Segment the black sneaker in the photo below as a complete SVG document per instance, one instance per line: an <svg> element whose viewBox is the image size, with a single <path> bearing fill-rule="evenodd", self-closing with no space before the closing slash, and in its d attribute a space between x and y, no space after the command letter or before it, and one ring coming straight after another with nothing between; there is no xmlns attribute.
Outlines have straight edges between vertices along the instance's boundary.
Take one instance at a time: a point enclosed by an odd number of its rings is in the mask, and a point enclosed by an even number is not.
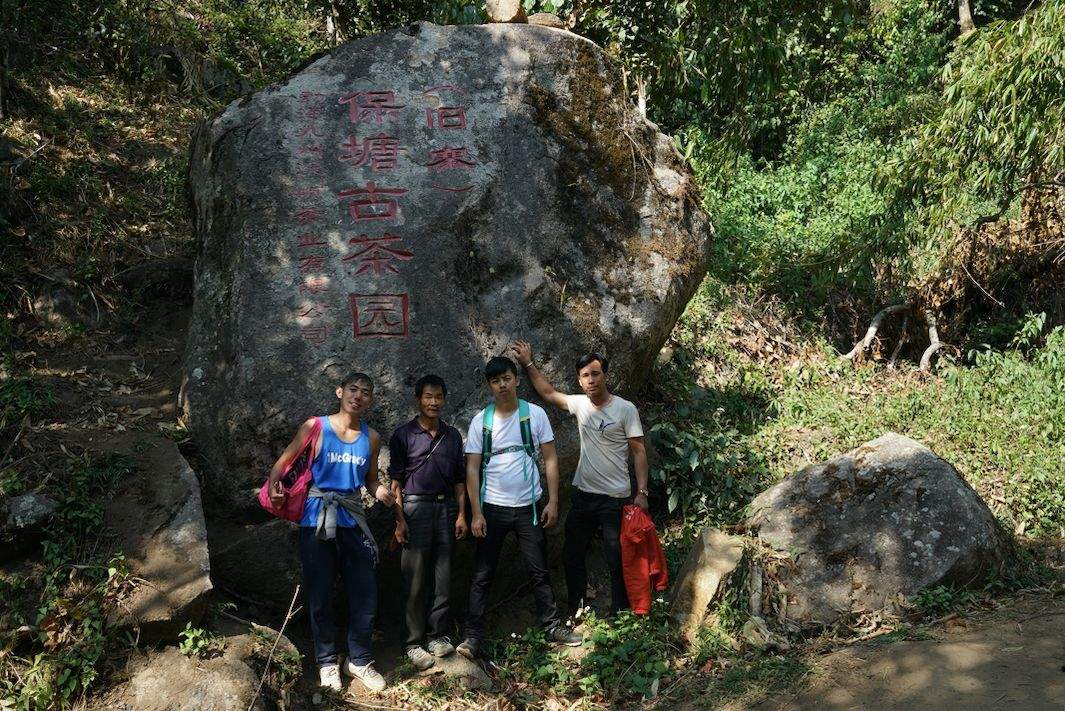
<svg viewBox="0 0 1065 711"><path fill-rule="evenodd" d="M477 659L479 651L479 641L472 638L467 638L455 648L455 652L472 661Z"/></svg>
<svg viewBox="0 0 1065 711"><path fill-rule="evenodd" d="M548 637L549 641L567 646L574 647L580 646L583 642L583 636L565 625L566 624L559 624L548 631Z"/></svg>

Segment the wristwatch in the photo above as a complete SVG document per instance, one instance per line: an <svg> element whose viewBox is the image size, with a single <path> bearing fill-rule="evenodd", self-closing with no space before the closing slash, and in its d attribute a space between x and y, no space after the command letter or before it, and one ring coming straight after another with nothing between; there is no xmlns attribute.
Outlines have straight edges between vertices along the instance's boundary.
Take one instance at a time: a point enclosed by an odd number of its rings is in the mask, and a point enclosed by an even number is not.
<svg viewBox="0 0 1065 711"><path fill-rule="evenodd" d="M649 491L644 488L640 488L642 489L638 489L638 495L642 495L650 497L649 496Z"/></svg>

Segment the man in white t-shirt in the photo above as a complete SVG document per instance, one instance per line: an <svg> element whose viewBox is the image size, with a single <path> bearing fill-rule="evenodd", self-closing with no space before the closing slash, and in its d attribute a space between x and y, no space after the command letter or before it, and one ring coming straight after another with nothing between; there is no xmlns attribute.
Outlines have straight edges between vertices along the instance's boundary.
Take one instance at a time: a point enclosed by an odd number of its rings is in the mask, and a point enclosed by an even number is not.
<svg viewBox="0 0 1065 711"><path fill-rule="evenodd" d="M558 468L552 428L544 410L539 406L527 403L528 420L522 425L523 407L517 396L518 376L516 367L509 358L494 357L486 364L485 377L493 396L493 404L478 413L471 421L465 446L466 459L466 481L472 515L470 529L477 542L474 571L466 620L466 639L455 650L471 660L477 657L485 635L485 614L489 590L506 535L514 531L532 585L538 616L549 640L571 646L581 645L582 637L563 624L556 605L547 567L546 540L543 528L555 525L558 515ZM543 454L548 492L546 504L541 501L542 491L535 453L536 448ZM491 409L490 450L484 468L485 415Z"/></svg>
<svg viewBox="0 0 1065 711"><path fill-rule="evenodd" d="M631 453L638 491L632 502L644 510L648 510L648 467L642 427L638 411L634 404L609 392L606 383L608 360L600 354L590 353L579 358L576 365L577 378L584 395L570 395L556 390L538 370L533 362L531 344L517 340L510 350L528 374L530 381L544 401L567 411L578 419L580 441L580 456L573 481L575 488L565 526L564 561L568 595L568 614L573 615L584 603L587 592L587 551L595 532L602 530L604 552L611 576L612 608L615 612L629 607L622 569L620 543L621 512L631 493L628 459Z"/></svg>

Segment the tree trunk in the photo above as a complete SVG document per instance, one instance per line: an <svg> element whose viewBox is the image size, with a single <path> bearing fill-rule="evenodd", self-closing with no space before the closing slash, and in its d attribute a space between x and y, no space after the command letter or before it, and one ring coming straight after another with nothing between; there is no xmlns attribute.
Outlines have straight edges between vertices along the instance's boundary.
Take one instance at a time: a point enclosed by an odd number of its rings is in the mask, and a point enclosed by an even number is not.
<svg viewBox="0 0 1065 711"><path fill-rule="evenodd" d="M645 119L647 115L646 106L647 95L646 94L646 81L642 75L637 75L637 96L638 104L637 104L640 115Z"/></svg>
<svg viewBox="0 0 1065 711"><path fill-rule="evenodd" d="M964 37L975 30L975 26L972 15L970 4L970 0L957 0L958 12L958 18L961 35Z"/></svg>

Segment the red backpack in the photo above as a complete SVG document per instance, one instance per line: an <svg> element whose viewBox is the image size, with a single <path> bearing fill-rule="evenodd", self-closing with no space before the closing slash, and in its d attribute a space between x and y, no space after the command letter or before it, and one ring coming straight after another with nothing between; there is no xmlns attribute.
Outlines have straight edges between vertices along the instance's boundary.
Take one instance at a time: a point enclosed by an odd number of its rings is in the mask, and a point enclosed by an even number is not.
<svg viewBox="0 0 1065 711"><path fill-rule="evenodd" d="M284 495L284 502L276 508L270 499L269 478L258 491L258 501L265 510L277 517L298 523L302 518L309 488L313 480L312 467L314 456L314 448L322 429L321 418L315 417L314 422L298 454L287 464L280 481Z"/></svg>

